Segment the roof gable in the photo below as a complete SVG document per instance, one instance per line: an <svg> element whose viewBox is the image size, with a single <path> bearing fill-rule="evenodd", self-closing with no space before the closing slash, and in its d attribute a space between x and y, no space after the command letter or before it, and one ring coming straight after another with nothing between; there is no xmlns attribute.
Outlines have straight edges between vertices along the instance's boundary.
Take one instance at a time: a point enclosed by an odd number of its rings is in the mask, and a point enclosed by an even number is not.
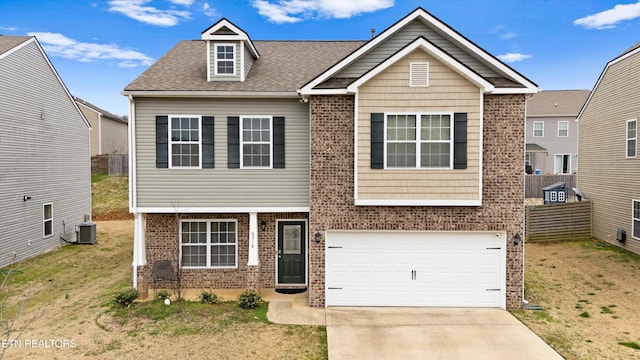
<svg viewBox="0 0 640 360"><path fill-rule="evenodd" d="M214 41L218 40L223 41L241 41L245 43L254 57L258 59L260 55L254 45L247 33L225 18L223 18L201 33L201 39Z"/></svg>

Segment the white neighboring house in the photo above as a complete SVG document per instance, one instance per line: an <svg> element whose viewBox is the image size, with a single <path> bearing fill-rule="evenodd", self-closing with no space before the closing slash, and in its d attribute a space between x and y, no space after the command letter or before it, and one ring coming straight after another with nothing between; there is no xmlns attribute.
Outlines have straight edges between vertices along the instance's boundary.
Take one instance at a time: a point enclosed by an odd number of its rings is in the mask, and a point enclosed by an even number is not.
<svg viewBox="0 0 640 360"><path fill-rule="evenodd" d="M0 161L0 267L37 255L64 244L62 238L72 242L76 241L76 226L89 220L91 215L91 191L89 146L90 126L34 36L0 36Z"/></svg>

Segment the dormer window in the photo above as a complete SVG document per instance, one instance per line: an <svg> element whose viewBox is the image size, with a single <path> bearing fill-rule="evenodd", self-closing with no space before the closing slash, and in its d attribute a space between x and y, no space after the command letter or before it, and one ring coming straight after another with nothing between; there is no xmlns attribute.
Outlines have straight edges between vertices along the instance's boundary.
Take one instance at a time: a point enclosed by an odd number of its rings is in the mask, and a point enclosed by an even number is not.
<svg viewBox="0 0 640 360"><path fill-rule="evenodd" d="M236 44L215 44L215 75L236 75L235 64Z"/></svg>

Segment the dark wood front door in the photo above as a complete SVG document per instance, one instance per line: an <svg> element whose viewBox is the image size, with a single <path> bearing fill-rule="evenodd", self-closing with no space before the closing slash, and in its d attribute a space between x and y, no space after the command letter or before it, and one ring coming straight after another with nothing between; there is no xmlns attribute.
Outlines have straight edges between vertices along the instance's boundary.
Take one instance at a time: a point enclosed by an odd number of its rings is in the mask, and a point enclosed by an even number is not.
<svg viewBox="0 0 640 360"><path fill-rule="evenodd" d="M302 221L279 221L278 226L278 284L305 284L306 278L305 274L306 244L306 222Z"/></svg>

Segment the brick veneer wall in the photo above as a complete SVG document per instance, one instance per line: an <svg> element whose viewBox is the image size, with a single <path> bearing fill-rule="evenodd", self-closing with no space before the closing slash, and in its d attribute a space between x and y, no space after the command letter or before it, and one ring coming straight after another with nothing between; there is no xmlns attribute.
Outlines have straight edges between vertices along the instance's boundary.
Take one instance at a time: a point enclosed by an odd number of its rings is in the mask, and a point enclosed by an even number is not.
<svg viewBox="0 0 640 360"><path fill-rule="evenodd" d="M324 230L430 230L471 231L507 231L506 303L509 310L521 307L523 283L523 244L515 245L509 240L517 233L524 234L524 174L523 165L524 153L525 95L495 95L485 96L483 130L483 204L478 207L430 207L354 206L354 97L342 96L315 96L310 99L311 117L311 174L310 233L323 232L323 240L320 244L310 243L310 306L324 307L325 271Z"/></svg>

